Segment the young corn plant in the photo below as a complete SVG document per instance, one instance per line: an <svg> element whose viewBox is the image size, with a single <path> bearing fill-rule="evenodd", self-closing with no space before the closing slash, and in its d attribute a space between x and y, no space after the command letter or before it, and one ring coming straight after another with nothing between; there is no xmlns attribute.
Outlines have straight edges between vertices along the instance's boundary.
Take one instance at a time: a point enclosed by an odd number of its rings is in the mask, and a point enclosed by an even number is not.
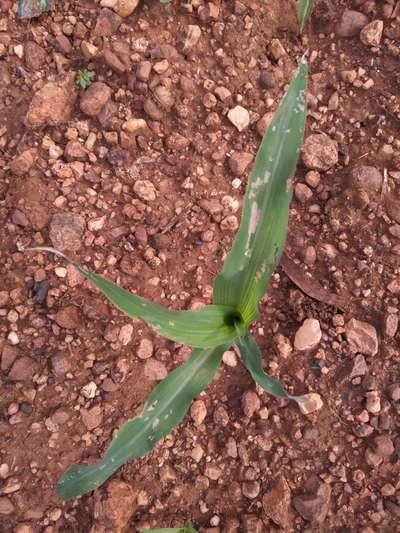
<svg viewBox="0 0 400 533"><path fill-rule="evenodd" d="M89 466L73 465L59 479L57 489L59 496L65 500L77 497L94 490L107 480L118 468L129 460L145 455L181 421L193 400L212 380L221 362L223 353L236 343L242 362L255 381L271 395L296 401L301 406L310 401L311 394L296 396L289 394L281 384L264 372L260 350L249 329L259 317L258 303L264 294L269 280L277 265L284 247L288 221L289 206L292 196L292 181L303 139L306 115L307 64L304 57L261 143L248 181L240 227L232 248L225 260L222 270L215 280L213 290L213 303L196 312L170 310L131 293L74 262L75 267L119 309L129 317L143 319L159 334L178 342L187 344L194 348L191 357L159 383L147 399L141 413L124 424L113 439L101 460ZM39 248L43 250L63 255L50 248Z"/></svg>
<svg viewBox="0 0 400 533"><path fill-rule="evenodd" d="M303 32L304 27L311 13L313 8L314 0L298 0L297 16L300 29L300 32Z"/></svg>

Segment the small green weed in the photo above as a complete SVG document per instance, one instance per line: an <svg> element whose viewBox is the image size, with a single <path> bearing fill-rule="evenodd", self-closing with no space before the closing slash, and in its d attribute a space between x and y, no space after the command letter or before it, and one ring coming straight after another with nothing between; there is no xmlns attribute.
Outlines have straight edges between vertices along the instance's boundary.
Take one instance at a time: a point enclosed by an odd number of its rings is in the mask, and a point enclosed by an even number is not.
<svg viewBox="0 0 400 533"><path fill-rule="evenodd" d="M81 70L78 70L76 78L76 83L81 89L85 89L89 87L92 83L92 79L95 75L95 71L85 69Z"/></svg>
<svg viewBox="0 0 400 533"><path fill-rule="evenodd" d="M279 261L285 245L290 202L292 197L292 179L302 144L307 110L306 100L308 71L306 59L302 59L299 67L262 141L249 179L244 201L241 224L231 250L225 260L222 270L215 279L213 289L213 303L196 312L170 310L127 291L110 281L73 262L74 266L119 309L129 317L143 319L159 334L171 340L195 347L190 358L161 381L147 399L141 414L125 423L117 433L100 461L87 466L73 465L60 478L56 489L63 500L80 496L97 488L128 460L145 455L182 420L194 398L210 383L218 369L225 351L235 344L240 353L242 362L255 381L273 396L294 400L301 406L315 395L295 396L287 392L281 383L264 372L260 350L249 329L259 316L258 304ZM52 252L67 258L52 248L35 248Z"/></svg>

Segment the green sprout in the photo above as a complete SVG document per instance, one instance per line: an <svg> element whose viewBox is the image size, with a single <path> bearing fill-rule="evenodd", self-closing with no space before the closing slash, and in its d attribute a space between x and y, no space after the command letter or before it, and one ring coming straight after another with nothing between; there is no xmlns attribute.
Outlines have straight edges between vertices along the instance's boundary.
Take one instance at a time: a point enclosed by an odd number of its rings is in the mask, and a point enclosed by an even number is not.
<svg viewBox="0 0 400 533"><path fill-rule="evenodd" d="M315 0L298 0L298 4L297 15L300 28L300 32L302 32L307 21L311 13L313 7L314 1Z"/></svg>
<svg viewBox="0 0 400 533"><path fill-rule="evenodd" d="M129 317L144 320L159 334L194 348L191 357L159 383L146 400L141 414L126 422L119 430L100 461L90 465L73 465L62 475L57 484L57 492L63 500L75 498L96 489L127 461L145 455L183 419L192 401L211 382L219 367L224 353L234 344L240 353L242 362L255 381L271 395L296 401L301 406L308 405L313 393L297 396L290 395L279 381L267 375L263 369L261 352L249 329L259 316L258 304L279 261L284 248L288 223L289 207L292 196L292 181L303 140L307 110L306 101L308 68L304 57L261 143L248 182L240 226L232 248L225 260L222 271L216 277L213 288L213 303L197 311L180 311L170 310L131 293L99 275L89 271L73 261L74 266L119 309ZM31 250L49 251L68 258L51 248L31 248Z"/></svg>
<svg viewBox="0 0 400 533"><path fill-rule="evenodd" d="M92 79L95 75L95 71L93 71L86 69L82 69L84 70L79 70L77 73L76 79L76 83L81 89L85 89L89 87L92 83Z"/></svg>
<svg viewBox="0 0 400 533"><path fill-rule="evenodd" d="M183 527L173 528L166 528L147 530L141 530L141 533L199 533L194 528L190 522L187 522Z"/></svg>

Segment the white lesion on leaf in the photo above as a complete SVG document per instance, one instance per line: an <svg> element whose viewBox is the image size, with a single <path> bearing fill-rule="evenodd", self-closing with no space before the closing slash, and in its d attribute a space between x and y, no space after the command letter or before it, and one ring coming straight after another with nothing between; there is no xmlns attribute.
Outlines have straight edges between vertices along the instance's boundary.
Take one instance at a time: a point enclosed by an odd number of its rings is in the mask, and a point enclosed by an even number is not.
<svg viewBox="0 0 400 533"><path fill-rule="evenodd" d="M249 192L249 199L254 199L257 195L259 191L263 186L267 184L270 179L271 175L270 171L266 170L263 176L258 176L252 183L251 181Z"/></svg>

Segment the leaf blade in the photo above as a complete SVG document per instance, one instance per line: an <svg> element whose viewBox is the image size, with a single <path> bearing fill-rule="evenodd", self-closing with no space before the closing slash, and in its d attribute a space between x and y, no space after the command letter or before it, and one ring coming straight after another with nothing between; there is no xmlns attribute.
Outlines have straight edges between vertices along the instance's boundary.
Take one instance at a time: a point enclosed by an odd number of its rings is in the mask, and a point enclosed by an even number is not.
<svg viewBox="0 0 400 533"><path fill-rule="evenodd" d="M193 399L210 383L218 368L224 352L228 349L229 345L224 345L206 350L196 349L187 361L168 375L152 392L147 399L143 412L123 425L111 443L101 461L91 466L72 465L60 478L57 485L57 491L60 497L65 500L80 496L97 488L128 460L144 455L153 449L156 443L170 432L182 419L186 413Z"/></svg>
<svg viewBox="0 0 400 533"><path fill-rule="evenodd" d="M245 197L240 227L232 248L225 260L223 270L217 277L214 284L214 304L236 307L248 327L258 316L258 301L263 296L269 279L276 267L284 247L288 221L289 207L292 195L291 179L294 173L303 139L306 115L307 62L303 59L266 133L257 154L254 166L250 175Z"/></svg>
<svg viewBox="0 0 400 533"><path fill-rule="evenodd" d="M242 360L244 365L255 381L259 385L268 393L275 397L284 398L294 400L298 403L303 403L305 399L304 396L298 396L290 395L279 381L269 376L264 370L262 364L262 356L259 348L253 336L248 334L245 338L237 338L236 343L239 349Z"/></svg>
<svg viewBox="0 0 400 533"><path fill-rule="evenodd" d="M311 13L313 7L314 1L315 0L298 0L298 5L297 14L300 30L300 32L302 32L307 21Z"/></svg>
<svg viewBox="0 0 400 533"><path fill-rule="evenodd" d="M146 321L157 333L170 339L179 342L195 347L206 348L217 346L233 340L236 335L235 328L228 323L231 316L235 313L234 309L227 306L209 305L198 311L179 311L171 310L129 292L103 277L78 266L80 272L92 283L96 286L109 301L130 318L140 318Z"/></svg>

